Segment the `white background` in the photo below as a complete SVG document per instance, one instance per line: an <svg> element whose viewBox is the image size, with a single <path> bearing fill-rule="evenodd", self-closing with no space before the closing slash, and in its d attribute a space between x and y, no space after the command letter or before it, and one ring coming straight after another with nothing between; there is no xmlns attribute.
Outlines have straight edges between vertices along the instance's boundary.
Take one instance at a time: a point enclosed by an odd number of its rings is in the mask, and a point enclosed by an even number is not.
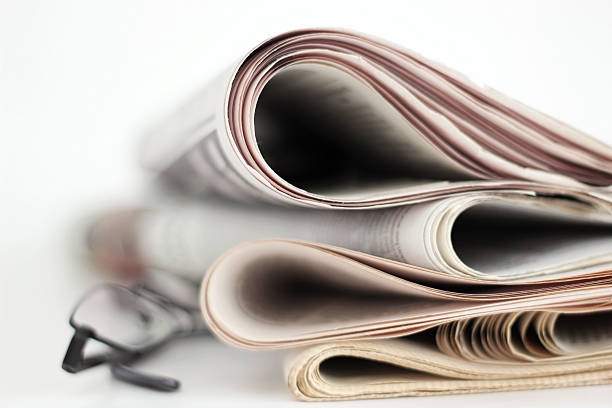
<svg viewBox="0 0 612 408"><path fill-rule="evenodd" d="M290 29L314 26L347 27L388 39L448 65L608 142L612 142L611 108L612 82L612 2L432 1L365 2L313 1L263 1L210 3L201 1L0 1L0 211L1 325L0 406L8 402L70 406L210 406L240 404L274 406L296 404L284 386L280 354L237 351L213 341L194 340L176 344L145 364L149 370L183 379L183 390L176 394L162 394L135 388L112 380L105 367L73 376L60 371L60 362L71 335L67 320L71 306L81 292L101 278L80 258L72 226L94 208L137 200L147 177L137 166L136 153L140 133L150 121L177 104L210 77L267 37ZM385 406L525 406L534 405L563 406L610 405L612 386L386 401ZM379 406L382 402L333 403L331 406Z"/></svg>

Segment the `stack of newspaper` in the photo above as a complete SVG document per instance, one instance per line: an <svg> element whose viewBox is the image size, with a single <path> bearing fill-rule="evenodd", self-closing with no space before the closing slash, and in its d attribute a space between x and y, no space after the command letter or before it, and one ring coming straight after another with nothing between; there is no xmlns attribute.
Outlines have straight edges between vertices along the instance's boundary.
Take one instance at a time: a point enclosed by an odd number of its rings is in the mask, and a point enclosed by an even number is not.
<svg viewBox="0 0 612 408"><path fill-rule="evenodd" d="M612 371L612 147L413 52L361 34L340 30L301 30L280 35L259 45L178 111L154 128L143 150L143 161L174 186L202 197L114 215L115 234L122 235L124 267L167 269L203 278L200 301L205 321L219 338L235 346L253 350L288 349L286 378L290 390L301 400L331 400L480 392L611 383Z"/></svg>

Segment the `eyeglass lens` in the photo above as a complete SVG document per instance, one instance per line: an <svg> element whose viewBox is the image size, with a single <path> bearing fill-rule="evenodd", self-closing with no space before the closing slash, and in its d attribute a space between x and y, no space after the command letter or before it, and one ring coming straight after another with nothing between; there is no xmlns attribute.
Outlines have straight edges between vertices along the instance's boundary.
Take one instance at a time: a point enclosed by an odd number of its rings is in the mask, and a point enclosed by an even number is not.
<svg viewBox="0 0 612 408"><path fill-rule="evenodd" d="M104 286L95 289L78 305L71 319L73 325L79 327L86 327L94 331L97 337L111 342L129 350L136 350L148 347L161 341L174 333L178 328L178 323L175 316L162 306L146 297L141 296L125 288L117 286Z"/></svg>

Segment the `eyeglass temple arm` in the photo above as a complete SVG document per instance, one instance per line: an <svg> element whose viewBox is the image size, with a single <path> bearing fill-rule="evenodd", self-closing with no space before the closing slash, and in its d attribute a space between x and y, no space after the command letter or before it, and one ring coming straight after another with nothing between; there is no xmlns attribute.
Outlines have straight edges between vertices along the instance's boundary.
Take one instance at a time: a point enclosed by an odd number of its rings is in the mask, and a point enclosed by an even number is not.
<svg viewBox="0 0 612 408"><path fill-rule="evenodd" d="M174 391L180 388L180 382L174 379L167 377L157 376L141 373L131 368L114 358L112 353L96 355L91 357L85 358L83 353L86 342L92 337L93 333L90 329L79 327L75 331L68 348L61 367L66 371L72 373L77 373L88 368L107 362L111 362L111 371L114 377L120 380L136 385L163 391ZM134 354L131 358L137 358L140 354Z"/></svg>
<svg viewBox="0 0 612 408"><path fill-rule="evenodd" d="M92 331L86 328L77 328L71 340L62 364L62 368L66 371L72 373L76 373L94 366L96 366L109 360L109 355L103 354L93 356L85 358L83 353L86 342L92 337Z"/></svg>
<svg viewBox="0 0 612 408"><path fill-rule="evenodd" d="M111 364L111 371L114 377L118 379L135 385L162 391L174 391L178 390L180 386L180 382L172 378L152 375L139 372L128 366L119 362L115 362Z"/></svg>

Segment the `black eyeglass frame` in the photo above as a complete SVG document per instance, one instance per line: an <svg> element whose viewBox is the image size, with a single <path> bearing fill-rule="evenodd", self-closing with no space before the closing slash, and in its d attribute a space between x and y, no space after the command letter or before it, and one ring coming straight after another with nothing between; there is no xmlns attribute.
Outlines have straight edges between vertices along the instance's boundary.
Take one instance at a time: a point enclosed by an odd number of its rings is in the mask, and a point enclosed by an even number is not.
<svg viewBox="0 0 612 408"><path fill-rule="evenodd" d="M75 373L106 363L110 365L112 375L119 380L143 387L164 391L174 391L180 389L180 382L172 378L153 375L137 371L128 365L142 358L151 354L168 343L178 338L206 334L210 334L205 326L199 309L192 308L179 304L168 297L144 285L139 285L133 289L118 284L100 284L88 291L77 303L70 316L69 323L75 330L62 363L62 367L66 372ZM75 322L74 316L81 305L91 294L105 287L115 290L127 291L135 296L142 297L164 309L172 315L179 311L190 317L192 325L190 330L178 328L158 341L144 347L132 349L104 337L91 328ZM110 347L112 351L85 357L84 350L88 340L95 340Z"/></svg>

